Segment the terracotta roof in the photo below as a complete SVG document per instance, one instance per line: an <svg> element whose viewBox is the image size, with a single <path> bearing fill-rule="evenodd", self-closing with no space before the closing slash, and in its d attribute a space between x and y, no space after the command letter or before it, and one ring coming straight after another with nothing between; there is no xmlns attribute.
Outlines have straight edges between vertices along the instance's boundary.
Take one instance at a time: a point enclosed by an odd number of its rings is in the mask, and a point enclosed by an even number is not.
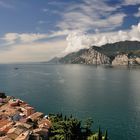
<svg viewBox="0 0 140 140"><path fill-rule="evenodd" d="M13 140L11 139L6 136L2 137L1 136L0 140Z"/></svg>
<svg viewBox="0 0 140 140"><path fill-rule="evenodd" d="M33 120L33 121L39 118L43 117L43 113L39 112L37 112L33 114L28 117L29 118Z"/></svg>
<svg viewBox="0 0 140 140"><path fill-rule="evenodd" d="M7 120L0 120L0 128L4 126L5 125L6 125L11 121Z"/></svg>
<svg viewBox="0 0 140 140"><path fill-rule="evenodd" d="M30 131L26 131L26 132L20 134L15 140L28 140L29 139Z"/></svg>

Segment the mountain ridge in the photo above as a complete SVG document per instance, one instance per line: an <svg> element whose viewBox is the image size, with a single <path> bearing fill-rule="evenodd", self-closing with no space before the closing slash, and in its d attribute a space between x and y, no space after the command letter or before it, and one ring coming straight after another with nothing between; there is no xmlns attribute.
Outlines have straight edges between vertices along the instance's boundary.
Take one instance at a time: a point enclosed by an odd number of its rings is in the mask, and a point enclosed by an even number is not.
<svg viewBox="0 0 140 140"><path fill-rule="evenodd" d="M97 64L122 65L136 64L140 64L139 60L140 58L140 42L138 41L122 41L120 42L112 43L103 45L99 47L97 46L91 46L90 48L86 49L82 49L76 52L74 52L70 53L63 57L59 58L57 58L57 63L68 64ZM48 62L52 62L53 58L51 61ZM55 60L56 62L56 57ZM120 60L120 64L119 62Z"/></svg>

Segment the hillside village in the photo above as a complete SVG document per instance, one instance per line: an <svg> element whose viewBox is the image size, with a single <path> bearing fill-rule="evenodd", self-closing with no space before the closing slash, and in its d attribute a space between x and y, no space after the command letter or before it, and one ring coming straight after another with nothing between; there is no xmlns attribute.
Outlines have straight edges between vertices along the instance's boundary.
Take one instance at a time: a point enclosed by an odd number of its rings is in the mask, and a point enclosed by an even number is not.
<svg viewBox="0 0 140 140"><path fill-rule="evenodd" d="M6 96L5 93L0 93L0 140L31 140L48 139L49 130L51 127L51 121L50 121L48 116L46 114L46 117L43 113L39 112L36 112L35 109L25 102L19 99L13 98L15 97Z"/></svg>

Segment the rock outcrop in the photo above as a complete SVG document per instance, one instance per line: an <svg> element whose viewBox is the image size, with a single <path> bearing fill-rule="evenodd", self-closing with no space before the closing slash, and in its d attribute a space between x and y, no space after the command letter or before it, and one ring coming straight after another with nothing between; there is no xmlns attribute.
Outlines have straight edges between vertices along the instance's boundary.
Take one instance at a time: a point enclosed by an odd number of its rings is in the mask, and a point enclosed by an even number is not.
<svg viewBox="0 0 140 140"><path fill-rule="evenodd" d="M76 63L91 64L99 64L97 65L102 64L110 64L110 58L103 54L93 49L90 49L84 53L80 56L76 57L72 62L72 63Z"/></svg>
<svg viewBox="0 0 140 140"><path fill-rule="evenodd" d="M128 55L126 54L122 54L124 55L117 55L112 62L113 67L114 66L119 65L123 65L121 66L125 65L123 66L132 65L139 65L140 63L140 58L138 57L128 57Z"/></svg>
<svg viewBox="0 0 140 140"><path fill-rule="evenodd" d="M140 65L140 58L136 58L135 61L136 59L136 63Z"/></svg>
<svg viewBox="0 0 140 140"><path fill-rule="evenodd" d="M91 49L85 49L81 50L78 52L71 53L62 58L59 59L60 64L61 63L68 64L99 64L97 65L104 64L109 64L111 63L111 59L106 55L105 55L102 53L98 51L93 48L89 48Z"/></svg>
<svg viewBox="0 0 140 140"><path fill-rule="evenodd" d="M124 54L125 55L117 55L113 61L112 60L112 65L128 65L129 61L129 60L128 56Z"/></svg>

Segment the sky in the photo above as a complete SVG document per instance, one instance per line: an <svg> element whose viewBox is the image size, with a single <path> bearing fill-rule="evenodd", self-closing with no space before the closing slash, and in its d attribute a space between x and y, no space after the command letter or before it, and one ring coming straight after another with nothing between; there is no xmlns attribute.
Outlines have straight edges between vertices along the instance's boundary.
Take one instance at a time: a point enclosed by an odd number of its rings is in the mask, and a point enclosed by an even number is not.
<svg viewBox="0 0 140 140"><path fill-rule="evenodd" d="M0 63L28 62L34 62L47 61L57 56L59 57L78 50L84 48L88 48L93 45L100 46L107 43L112 43L120 41L131 40L140 41L140 0L0 0Z"/></svg>

